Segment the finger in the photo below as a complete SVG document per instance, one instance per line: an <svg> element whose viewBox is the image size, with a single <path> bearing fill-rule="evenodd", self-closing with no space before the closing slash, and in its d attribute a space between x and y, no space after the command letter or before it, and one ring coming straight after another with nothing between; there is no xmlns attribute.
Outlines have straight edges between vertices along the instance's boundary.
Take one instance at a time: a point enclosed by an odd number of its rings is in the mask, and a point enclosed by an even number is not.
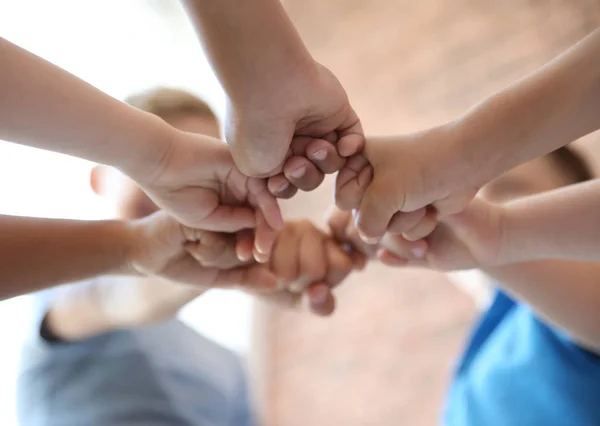
<svg viewBox="0 0 600 426"><path fill-rule="evenodd" d="M435 229L437 225L437 211L433 208L428 208L426 214L423 218L417 225L403 233L404 238L409 241L417 241L422 239L426 237L432 233Z"/></svg>
<svg viewBox="0 0 600 426"><path fill-rule="evenodd" d="M407 259L395 256L394 254L383 249L378 253L378 258L384 265L394 267L405 267L422 268L426 268L430 269L428 262L424 260Z"/></svg>
<svg viewBox="0 0 600 426"><path fill-rule="evenodd" d="M338 285L353 271L354 261L349 254L344 251L341 247L331 240L327 240L325 244L325 251L327 259L327 268L326 281L332 288Z"/></svg>
<svg viewBox="0 0 600 426"><path fill-rule="evenodd" d="M249 178L247 185L250 200L261 211L267 225L276 230L282 229L284 225L280 208L277 201L267 189L266 181L263 179L259 179Z"/></svg>
<svg viewBox="0 0 600 426"><path fill-rule="evenodd" d="M202 220L199 227L209 231L224 232L236 232L240 230L254 227L256 223L255 216L253 209L246 207L218 205L206 218Z"/></svg>
<svg viewBox="0 0 600 426"><path fill-rule="evenodd" d="M390 233L399 235L418 226L423 219L426 215L428 211L424 208L411 212L397 212L393 215L387 230Z"/></svg>
<svg viewBox="0 0 600 426"><path fill-rule="evenodd" d="M319 282L310 286L305 292L311 312L320 316L329 316L335 311L335 299L330 287L325 283Z"/></svg>
<svg viewBox="0 0 600 426"><path fill-rule="evenodd" d="M237 257L235 248L236 238L234 234L224 234L212 232L203 232L202 236L199 241L186 243L185 246L186 251L190 254L202 265L206 267L211 267L225 269L244 265Z"/></svg>
<svg viewBox="0 0 600 426"><path fill-rule="evenodd" d="M304 191L311 191L320 185L324 179L324 174L310 160L305 157L295 156L288 159L284 166L283 173L290 183L296 187Z"/></svg>
<svg viewBox="0 0 600 426"><path fill-rule="evenodd" d="M244 262L250 261L253 257L254 239L254 230L243 230L236 233L237 240L236 247L236 252L238 259Z"/></svg>
<svg viewBox="0 0 600 426"><path fill-rule="evenodd" d="M342 210L347 211L358 208L366 190L373 178L373 169L365 157L361 155L357 155L348 159L343 167L338 173L335 184L335 197L336 205Z"/></svg>
<svg viewBox="0 0 600 426"><path fill-rule="evenodd" d="M380 180L375 179L368 187L364 194L356 220L356 227L363 241L369 244L374 244L378 242L385 233L389 225L392 218L398 210L393 201L387 194L390 186Z"/></svg>
<svg viewBox="0 0 600 426"><path fill-rule="evenodd" d="M423 259L429 248L426 240L410 241L406 240L403 236L398 235L386 234L382 240L380 246L384 249L395 254L396 256L408 259L416 259Z"/></svg>
<svg viewBox="0 0 600 426"><path fill-rule="evenodd" d="M351 212L343 211L339 209L334 205L331 205L327 210L325 214L325 220L333 236L337 241L341 242L345 242L346 238L346 229L348 225L352 220L352 216Z"/></svg>
<svg viewBox="0 0 600 426"><path fill-rule="evenodd" d="M239 288L255 292L271 292L277 290L277 286L278 282L277 278L269 269L262 265L253 265L224 270L219 270L214 282L215 287L224 288Z"/></svg>
<svg viewBox="0 0 600 426"><path fill-rule="evenodd" d="M387 266L397 267L400 266L404 266L408 263L407 259L399 256L385 249L381 249L377 251L377 256L380 262Z"/></svg>
<svg viewBox="0 0 600 426"><path fill-rule="evenodd" d="M299 274L298 250L300 239L300 235L296 233L296 230L294 226L287 225L278 235L273 247L272 254L269 260L269 269L284 283L291 282L297 278Z"/></svg>
<svg viewBox="0 0 600 426"><path fill-rule="evenodd" d="M299 252L299 278L294 281L301 286L297 287L293 290L301 291L310 283L325 279L327 270L325 247L326 236L311 224L308 225L311 227L302 232L298 254Z"/></svg>
<svg viewBox="0 0 600 426"><path fill-rule="evenodd" d="M310 159L318 168L322 173L327 174L333 173L341 169L345 163L346 159L340 156L334 144L323 139L314 139L306 148L306 157Z"/></svg>
<svg viewBox="0 0 600 426"><path fill-rule="evenodd" d="M264 263L267 262L271 254L272 250L278 231L275 230L268 225L261 211L257 211L256 228L255 233L253 253L255 260L260 263Z"/></svg>
<svg viewBox="0 0 600 426"><path fill-rule="evenodd" d="M280 199L288 199L294 196L298 189L288 181L284 174L279 174L269 178L267 184L268 189L271 194L276 197Z"/></svg>
<svg viewBox="0 0 600 426"><path fill-rule="evenodd" d="M338 131L339 137L337 144L338 153L343 157L350 157L362 151L364 147L365 143L364 131L363 130L362 125L355 111L349 106L350 110L347 115L346 118Z"/></svg>

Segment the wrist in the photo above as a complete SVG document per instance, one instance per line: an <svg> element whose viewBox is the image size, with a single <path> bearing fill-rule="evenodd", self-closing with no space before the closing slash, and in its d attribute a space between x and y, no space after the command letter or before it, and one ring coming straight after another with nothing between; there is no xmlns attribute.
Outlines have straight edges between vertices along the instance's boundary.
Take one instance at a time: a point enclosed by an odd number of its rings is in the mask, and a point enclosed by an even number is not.
<svg viewBox="0 0 600 426"><path fill-rule="evenodd" d="M503 173L510 168L507 164L507 147L493 143L488 143L492 138L486 130L481 127L485 125L485 120L477 121L463 117L452 121L444 126L451 135L449 139L452 164L456 165L452 168L453 178L466 186L480 188ZM481 136L487 134L486 138Z"/></svg>
<svg viewBox="0 0 600 426"><path fill-rule="evenodd" d="M539 252L536 248L531 246L535 244L532 238L528 238L524 233L525 230L518 210L510 203L498 206L498 219L500 234L500 243L496 265L503 265L524 262L534 260L530 254Z"/></svg>
<svg viewBox="0 0 600 426"><path fill-rule="evenodd" d="M236 111L243 111L244 115L262 114L266 111L271 115L275 114L286 117L285 112L286 108L298 109L297 104L304 104L304 96L313 92L313 86L322 91L320 84L319 65L307 52L301 51L286 52L287 58L280 58L275 62L268 66L261 62L261 68L245 77L245 84L237 84L225 88L229 102ZM291 104L288 99L295 99Z"/></svg>
<svg viewBox="0 0 600 426"><path fill-rule="evenodd" d="M158 117L150 113L140 112L140 117L135 134L127 141L123 143L124 150L116 153L109 165L115 167L139 183L150 182L160 174L160 170L173 146L173 142L178 131Z"/></svg>

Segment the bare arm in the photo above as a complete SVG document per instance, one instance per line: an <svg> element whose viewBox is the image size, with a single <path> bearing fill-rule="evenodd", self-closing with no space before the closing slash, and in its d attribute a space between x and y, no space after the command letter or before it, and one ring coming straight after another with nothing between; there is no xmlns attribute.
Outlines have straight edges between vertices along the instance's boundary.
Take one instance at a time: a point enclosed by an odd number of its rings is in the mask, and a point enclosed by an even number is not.
<svg viewBox="0 0 600 426"><path fill-rule="evenodd" d="M59 152L118 167L135 176L145 173L159 163L166 150L167 137L163 137L169 128L159 119L116 100L67 72L0 37L0 135L0 139Z"/></svg>
<svg viewBox="0 0 600 426"><path fill-rule="evenodd" d="M541 194L528 197L509 203L502 211L503 219L501 223L502 238L499 257L502 264L545 259L566 259L596 261L600 261L600 180L594 180Z"/></svg>
<svg viewBox="0 0 600 426"><path fill-rule="evenodd" d="M589 262L563 261L539 261L492 268L487 268L483 271L496 280L503 289L532 308L540 317L568 333L574 341L591 350L600 353L600 311L598 307L600 303L600 264Z"/></svg>
<svg viewBox="0 0 600 426"><path fill-rule="evenodd" d="M6 216L0 216L0 293L0 300L67 282L76 281L103 274L114 274L125 271L128 232L125 225L116 221L83 221L27 218Z"/></svg>
<svg viewBox="0 0 600 426"><path fill-rule="evenodd" d="M57 290L47 311L46 323L51 333L62 340L73 341L85 339L102 333L160 322L174 316L182 307L205 292L207 288L180 284L149 277L123 277L109 276L97 278L87 282L74 284Z"/></svg>
<svg viewBox="0 0 600 426"><path fill-rule="evenodd" d="M459 151L462 159L472 165L465 172L464 178L479 186L517 165L552 151L595 130L600 127L600 31L599 29L557 58L528 77L480 103L455 123L459 136Z"/></svg>
<svg viewBox="0 0 600 426"><path fill-rule="evenodd" d="M245 103L259 93L263 94L262 99L270 99L273 91L279 90L279 84L314 69L313 61L285 12L279 0L257 0L247 1L225 0L184 0L183 2L194 24L213 67L228 96L235 102Z"/></svg>

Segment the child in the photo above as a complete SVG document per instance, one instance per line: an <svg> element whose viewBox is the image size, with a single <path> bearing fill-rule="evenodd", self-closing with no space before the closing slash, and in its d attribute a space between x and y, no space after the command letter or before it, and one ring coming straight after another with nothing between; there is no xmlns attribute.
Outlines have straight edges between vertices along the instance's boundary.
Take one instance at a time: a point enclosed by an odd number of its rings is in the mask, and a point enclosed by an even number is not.
<svg viewBox="0 0 600 426"><path fill-rule="evenodd" d="M244 370L237 356L198 334L173 317L186 304L214 286L207 275L206 280L192 287L150 277L104 277L63 287L49 293L36 295L37 305L36 327L23 353L22 368L18 381L18 409L21 426L32 426L51 420L62 425L86 425L177 424L252 425L254 421ZM276 238L272 257L267 265L255 265L276 275L279 284L290 287L308 287L306 293L312 311L319 315L330 315L335 307L331 289L351 272L354 261L331 237L305 221L287 223ZM217 135L219 126L211 110L200 100L185 92L169 89L157 89L131 98L130 103L167 120L171 125L186 131ZM98 165L91 173L92 189L109 200L120 220L134 220L156 214L157 207L133 181L114 169ZM202 231L192 252L203 267L223 269L238 268L246 264L238 259L234 236ZM254 293L267 300L288 307L297 307L302 295L282 290L263 294L258 287ZM234 312L230 321L237 321Z"/></svg>
<svg viewBox="0 0 600 426"><path fill-rule="evenodd" d="M551 151L593 131L600 128L600 83L600 31L599 29L550 63L528 77L484 101L459 118L441 126L410 135L384 139L371 138L366 145L365 154L371 164L372 169L363 157L353 157L337 177L337 204L344 209L358 209L357 227L365 237L377 240L387 231L404 234L413 241L425 236L435 227L434 209L442 217L464 210L482 185L517 165ZM600 239L587 233L591 229L598 229L597 215L593 214L600 206L597 184L591 183L571 192L569 199L576 203L569 206L570 218L576 213L578 220L565 226L567 200L560 201L560 210L551 212L544 205L537 210L542 216L532 213L532 217L546 217L546 223L565 232L574 232L569 248L584 234L595 243L593 251L600 252ZM552 234L558 248L567 236L563 234ZM435 208L428 213L425 208L428 204ZM541 229L531 227L531 232L540 233ZM549 213L556 213L553 221ZM542 234L547 240L551 234Z"/></svg>
<svg viewBox="0 0 600 426"><path fill-rule="evenodd" d="M541 425L600 425L600 414L597 403L600 392L600 321L598 306L600 302L600 263L550 260L491 267L476 262L488 248L489 232L482 228L467 228L474 223L469 216L475 216L471 206L461 216L440 224L427 239L427 250L414 255L416 244L388 234L381 242L380 257L386 264L451 269L478 267L498 286L493 302L476 327L458 368L445 408L443 423L450 426ZM551 193L559 188L588 180L592 177L584 161L570 149L566 147L514 169L484 187L481 195L485 203L519 203L533 194ZM355 244L360 241L354 229L344 227L350 216L337 213L331 220L340 241L351 236Z"/></svg>

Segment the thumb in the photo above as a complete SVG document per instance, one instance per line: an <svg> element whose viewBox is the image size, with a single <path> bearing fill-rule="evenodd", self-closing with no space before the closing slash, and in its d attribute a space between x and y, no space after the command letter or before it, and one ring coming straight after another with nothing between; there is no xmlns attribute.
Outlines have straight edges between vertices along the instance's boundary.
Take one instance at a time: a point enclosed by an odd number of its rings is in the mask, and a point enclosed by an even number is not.
<svg viewBox="0 0 600 426"><path fill-rule="evenodd" d="M230 148L236 166L246 175L252 177L269 177L281 172L293 135L293 123L282 123L277 120L268 121L243 117L241 113L232 113L228 111L225 124L225 139Z"/></svg>
<svg viewBox="0 0 600 426"><path fill-rule="evenodd" d="M371 244L377 243L384 235L392 218L397 210L392 200L382 188L381 180L374 179L372 183L367 188L361 203L356 222L356 226L359 233L365 242Z"/></svg>

